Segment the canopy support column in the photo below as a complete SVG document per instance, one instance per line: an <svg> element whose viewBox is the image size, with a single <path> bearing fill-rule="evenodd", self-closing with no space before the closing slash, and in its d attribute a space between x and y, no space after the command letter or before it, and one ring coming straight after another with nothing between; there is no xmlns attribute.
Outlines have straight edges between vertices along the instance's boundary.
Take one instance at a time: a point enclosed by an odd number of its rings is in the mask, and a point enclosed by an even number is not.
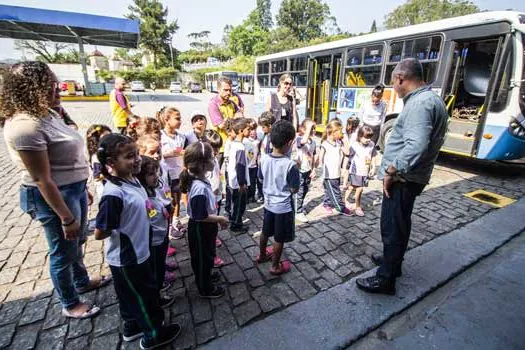
<svg viewBox="0 0 525 350"><path fill-rule="evenodd" d="M77 35L79 46L79 55L81 67L84 79L84 85L85 87L84 91L85 95L90 95L89 78L88 80L87 66L86 57L84 49L83 41L81 37Z"/></svg>

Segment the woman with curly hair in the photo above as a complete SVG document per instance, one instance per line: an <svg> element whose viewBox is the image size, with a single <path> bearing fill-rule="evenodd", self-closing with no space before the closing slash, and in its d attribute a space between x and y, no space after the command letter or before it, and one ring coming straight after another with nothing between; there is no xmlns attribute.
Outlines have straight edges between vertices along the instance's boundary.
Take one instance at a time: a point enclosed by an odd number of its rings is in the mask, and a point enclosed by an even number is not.
<svg viewBox="0 0 525 350"><path fill-rule="evenodd" d="M56 105L57 78L44 62L23 62L12 66L4 72L0 92L0 123L4 125L4 136L11 159L22 170L22 184L20 190L20 205L22 210L41 222L49 245L50 275L54 286L59 295L62 306L62 314L67 317L78 318L87 318L98 314L101 308L80 301L79 295L109 283L109 278L90 279L83 263L82 245L85 241L88 201L86 185L89 173L89 167L84 150L84 144L82 136L65 124L62 120L51 108Z"/></svg>

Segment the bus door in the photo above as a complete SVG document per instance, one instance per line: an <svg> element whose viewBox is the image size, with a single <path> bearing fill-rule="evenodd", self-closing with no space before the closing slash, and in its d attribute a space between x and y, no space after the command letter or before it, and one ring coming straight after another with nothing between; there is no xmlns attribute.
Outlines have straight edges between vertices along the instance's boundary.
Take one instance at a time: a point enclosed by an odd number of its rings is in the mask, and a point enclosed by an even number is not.
<svg viewBox="0 0 525 350"><path fill-rule="evenodd" d="M313 58L309 60L309 65L308 69L309 73L308 90L308 95L307 116L316 122L316 125L323 126L321 129L324 130L324 126L328 120L328 116L330 108L331 83L332 65L332 55L327 56L322 56Z"/></svg>

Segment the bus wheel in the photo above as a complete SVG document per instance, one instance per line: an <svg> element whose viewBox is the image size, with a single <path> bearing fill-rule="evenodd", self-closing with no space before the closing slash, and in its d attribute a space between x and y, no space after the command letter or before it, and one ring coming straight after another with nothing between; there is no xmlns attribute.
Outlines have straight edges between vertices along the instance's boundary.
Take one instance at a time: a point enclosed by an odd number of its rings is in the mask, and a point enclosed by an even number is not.
<svg viewBox="0 0 525 350"><path fill-rule="evenodd" d="M385 122L381 128L380 136L378 142L380 148L383 153L384 153L386 145L393 129L394 124L396 120L396 117Z"/></svg>

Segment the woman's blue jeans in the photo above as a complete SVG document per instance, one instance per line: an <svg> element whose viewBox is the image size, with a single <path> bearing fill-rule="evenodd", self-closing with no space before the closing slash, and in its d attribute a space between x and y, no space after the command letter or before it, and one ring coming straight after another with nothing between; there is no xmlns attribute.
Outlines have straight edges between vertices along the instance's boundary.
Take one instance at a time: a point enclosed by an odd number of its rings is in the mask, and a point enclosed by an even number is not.
<svg viewBox="0 0 525 350"><path fill-rule="evenodd" d="M63 307L68 309L77 305L80 301L77 289L87 286L89 279L87 271L83 263L83 251L82 246L86 239L87 209L88 211L86 180L76 183L60 186L59 189L65 202L81 227L78 237L74 240L65 240L61 220L44 199L37 187L22 185L20 189L20 205L22 210L30 215L34 219L40 221L44 229L49 248L50 275Z"/></svg>

